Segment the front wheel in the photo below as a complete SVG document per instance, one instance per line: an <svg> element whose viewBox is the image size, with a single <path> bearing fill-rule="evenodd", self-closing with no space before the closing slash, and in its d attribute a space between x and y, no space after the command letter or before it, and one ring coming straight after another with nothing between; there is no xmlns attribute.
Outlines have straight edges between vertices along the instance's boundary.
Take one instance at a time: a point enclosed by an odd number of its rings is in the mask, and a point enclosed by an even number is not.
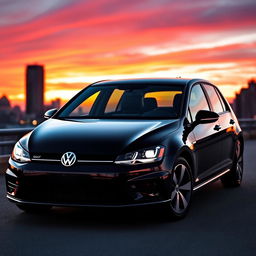
<svg viewBox="0 0 256 256"><path fill-rule="evenodd" d="M192 192L192 179L191 168L187 161L184 158L180 157L176 160L171 176L170 197L170 201L166 206L168 215L177 219L179 219L185 217L188 211L191 202Z"/></svg>

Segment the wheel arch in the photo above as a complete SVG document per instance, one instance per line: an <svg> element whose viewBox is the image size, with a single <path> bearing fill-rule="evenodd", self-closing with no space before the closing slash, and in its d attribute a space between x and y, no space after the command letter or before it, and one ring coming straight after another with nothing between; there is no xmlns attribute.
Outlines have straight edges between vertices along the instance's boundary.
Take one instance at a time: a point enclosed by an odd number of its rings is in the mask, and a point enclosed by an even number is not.
<svg viewBox="0 0 256 256"><path fill-rule="evenodd" d="M196 171L195 164L195 160L193 154L189 148L185 147L179 152L178 156L177 154L177 159L178 157L182 157L187 161L191 168L191 173L194 181L195 173L195 169Z"/></svg>

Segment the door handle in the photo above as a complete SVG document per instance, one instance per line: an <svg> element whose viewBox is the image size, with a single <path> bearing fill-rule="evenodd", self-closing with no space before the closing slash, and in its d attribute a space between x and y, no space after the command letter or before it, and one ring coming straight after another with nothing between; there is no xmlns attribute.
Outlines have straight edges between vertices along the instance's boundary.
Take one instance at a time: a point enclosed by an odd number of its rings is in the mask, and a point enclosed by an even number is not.
<svg viewBox="0 0 256 256"><path fill-rule="evenodd" d="M222 128L221 127L220 125L215 125L214 130L218 131Z"/></svg>
<svg viewBox="0 0 256 256"><path fill-rule="evenodd" d="M231 125L235 124L235 121L232 119L230 119L230 123Z"/></svg>

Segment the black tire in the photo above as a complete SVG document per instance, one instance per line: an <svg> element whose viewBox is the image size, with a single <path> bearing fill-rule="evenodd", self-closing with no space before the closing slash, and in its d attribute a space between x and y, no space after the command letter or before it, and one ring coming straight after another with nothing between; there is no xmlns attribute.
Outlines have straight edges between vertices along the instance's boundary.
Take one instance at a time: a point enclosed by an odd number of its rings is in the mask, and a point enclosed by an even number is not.
<svg viewBox="0 0 256 256"><path fill-rule="evenodd" d="M183 157L179 157L176 161L171 175L170 198L170 202L164 206L166 211L167 216L173 219L179 219L183 218L187 215L191 202L193 189L192 188L193 181L192 180L192 175L191 168L187 161Z"/></svg>
<svg viewBox="0 0 256 256"><path fill-rule="evenodd" d="M234 158L232 167L231 168L230 172L229 172L221 178L221 180L224 186L229 187L236 187L240 186L242 181L243 175L243 155L241 142L242 141L238 140L236 142Z"/></svg>
<svg viewBox="0 0 256 256"><path fill-rule="evenodd" d="M23 205L17 204L17 207L21 210L28 213L44 213L50 210L51 208L51 206L47 206L35 205Z"/></svg>

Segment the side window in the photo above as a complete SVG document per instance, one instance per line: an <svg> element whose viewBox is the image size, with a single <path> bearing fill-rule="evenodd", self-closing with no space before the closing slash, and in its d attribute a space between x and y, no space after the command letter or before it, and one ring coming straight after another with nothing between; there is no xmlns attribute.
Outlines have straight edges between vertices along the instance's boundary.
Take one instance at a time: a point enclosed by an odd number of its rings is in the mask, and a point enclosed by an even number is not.
<svg viewBox="0 0 256 256"><path fill-rule="evenodd" d="M229 110L225 102L224 101L223 97L219 91L215 88L216 91L222 104L224 111L229 111Z"/></svg>
<svg viewBox="0 0 256 256"><path fill-rule="evenodd" d="M222 113L224 110L221 102L214 87L210 85L206 84L203 85L206 90L207 93L209 97L211 104L213 108L213 111L217 113Z"/></svg>
<svg viewBox="0 0 256 256"><path fill-rule="evenodd" d="M210 110L207 100L203 91L201 85L197 84L192 88L191 92L189 104L189 107L192 119L195 121L195 117L198 111L201 110Z"/></svg>

